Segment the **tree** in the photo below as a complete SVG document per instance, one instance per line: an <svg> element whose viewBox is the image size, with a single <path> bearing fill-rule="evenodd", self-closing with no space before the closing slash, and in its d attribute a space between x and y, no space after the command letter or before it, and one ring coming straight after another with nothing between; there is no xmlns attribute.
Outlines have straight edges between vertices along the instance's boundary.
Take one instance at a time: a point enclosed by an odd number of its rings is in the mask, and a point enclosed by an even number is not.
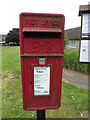
<svg viewBox="0 0 90 120"><path fill-rule="evenodd" d="M12 28L14 29L10 30L6 37L5 42L6 40L6 44L7 43L13 42L13 46L15 42L18 47L19 43L19 28Z"/></svg>

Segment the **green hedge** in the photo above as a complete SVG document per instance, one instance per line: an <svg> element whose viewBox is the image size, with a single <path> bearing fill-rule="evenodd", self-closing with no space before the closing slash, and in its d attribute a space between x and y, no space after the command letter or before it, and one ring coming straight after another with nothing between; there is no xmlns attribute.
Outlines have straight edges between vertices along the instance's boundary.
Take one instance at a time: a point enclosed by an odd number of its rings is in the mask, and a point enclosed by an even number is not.
<svg viewBox="0 0 90 120"><path fill-rule="evenodd" d="M64 56L63 67L66 68L71 69L77 71L82 72L86 74L88 74L88 64L85 64L79 63L79 51L73 50L64 50Z"/></svg>

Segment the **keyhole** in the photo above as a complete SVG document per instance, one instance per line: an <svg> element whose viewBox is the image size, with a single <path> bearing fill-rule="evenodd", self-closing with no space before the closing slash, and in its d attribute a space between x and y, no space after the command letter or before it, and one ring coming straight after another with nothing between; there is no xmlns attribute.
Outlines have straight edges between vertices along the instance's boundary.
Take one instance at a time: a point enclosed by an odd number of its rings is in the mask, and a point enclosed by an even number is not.
<svg viewBox="0 0 90 120"><path fill-rule="evenodd" d="M30 85L32 85L32 82L30 82Z"/></svg>

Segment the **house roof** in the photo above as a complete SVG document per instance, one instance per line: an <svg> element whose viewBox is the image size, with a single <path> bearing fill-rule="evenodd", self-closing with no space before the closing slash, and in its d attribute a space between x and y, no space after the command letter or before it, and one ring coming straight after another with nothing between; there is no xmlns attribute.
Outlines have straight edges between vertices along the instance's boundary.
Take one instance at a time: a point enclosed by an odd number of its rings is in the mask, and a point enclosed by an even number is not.
<svg viewBox="0 0 90 120"><path fill-rule="evenodd" d="M80 38L81 27L78 27L74 28L65 30L65 33L69 39L74 40L79 40Z"/></svg>

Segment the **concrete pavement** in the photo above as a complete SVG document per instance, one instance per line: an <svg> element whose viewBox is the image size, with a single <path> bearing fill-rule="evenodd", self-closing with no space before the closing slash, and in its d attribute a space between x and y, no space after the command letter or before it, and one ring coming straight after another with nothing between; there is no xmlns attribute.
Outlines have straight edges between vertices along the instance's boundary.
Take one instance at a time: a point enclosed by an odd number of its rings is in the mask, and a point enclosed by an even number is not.
<svg viewBox="0 0 90 120"><path fill-rule="evenodd" d="M90 86L90 84L89 84L90 82L88 82L88 75L86 75L82 73L76 72L68 69L63 69L63 78L62 78L64 82L70 83L76 85L77 87L84 88L88 89L88 86ZM90 88L90 87L89 88Z"/></svg>

